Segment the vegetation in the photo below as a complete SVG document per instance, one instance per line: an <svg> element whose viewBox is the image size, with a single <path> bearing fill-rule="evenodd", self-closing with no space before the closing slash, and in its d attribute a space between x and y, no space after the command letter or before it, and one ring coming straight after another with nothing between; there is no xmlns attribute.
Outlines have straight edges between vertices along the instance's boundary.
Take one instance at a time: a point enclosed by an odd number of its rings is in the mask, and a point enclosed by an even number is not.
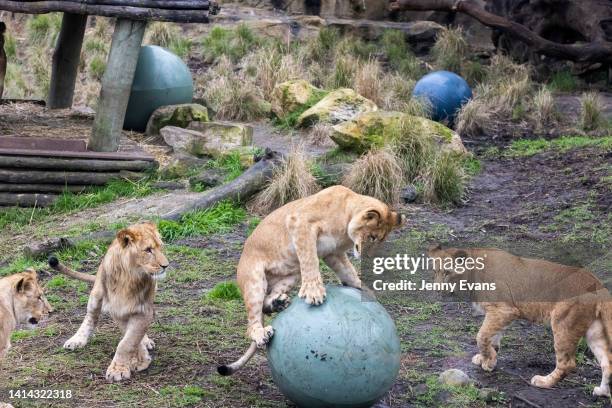
<svg viewBox="0 0 612 408"><path fill-rule="evenodd" d="M389 204L398 204L400 191L404 184L404 178L400 160L402 160L389 148L377 150L371 150L354 162L342 183L357 193L369 195Z"/></svg>
<svg viewBox="0 0 612 408"><path fill-rule="evenodd" d="M555 149L561 152L576 148L595 147L599 147L607 151L612 150L612 136L598 138L594 138L585 136L566 136L549 140L540 138L538 139L525 139L513 141L508 152L509 156L529 156L537 154L547 150Z"/></svg>
<svg viewBox="0 0 612 408"><path fill-rule="evenodd" d="M275 168L271 179L267 187L257 195L253 202L252 209L258 212L267 213L291 201L308 196L320 190L315 177L311 172L311 163L302 149L298 145L283 159L281 164Z"/></svg>
<svg viewBox="0 0 612 408"><path fill-rule="evenodd" d="M431 54L434 56L435 64L438 69L452 71L458 73L462 72L461 71L462 62L467 60L468 44L463 36L463 32L461 28L443 28L438 34Z"/></svg>
<svg viewBox="0 0 612 408"><path fill-rule="evenodd" d="M583 130L590 131L599 129L603 124L602 104L598 93L594 92L587 92L582 94L580 101L581 105L580 114L580 124Z"/></svg>

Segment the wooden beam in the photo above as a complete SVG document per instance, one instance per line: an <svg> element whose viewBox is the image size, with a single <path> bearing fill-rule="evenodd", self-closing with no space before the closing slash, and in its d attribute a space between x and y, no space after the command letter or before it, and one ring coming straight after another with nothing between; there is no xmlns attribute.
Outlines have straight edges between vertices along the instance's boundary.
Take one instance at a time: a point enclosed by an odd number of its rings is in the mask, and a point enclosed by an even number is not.
<svg viewBox="0 0 612 408"><path fill-rule="evenodd" d="M12 170L0 169L0 183L46 184L73 185L71 184L82 185L103 185L113 179L119 179L123 178L132 180L136 180L144 178L145 174L128 172L98 173L74 172L66 172L60 171L56 172L46 171L22 170Z"/></svg>
<svg viewBox="0 0 612 408"><path fill-rule="evenodd" d="M207 8L202 7L196 10L172 10L157 8L153 8L88 4L64 1L22 1L0 0L0 10L4 10L17 13L38 14L54 12L64 12L78 14L96 15L101 16L137 20L151 20L190 23L209 23Z"/></svg>
<svg viewBox="0 0 612 408"><path fill-rule="evenodd" d="M106 69L102 79L102 86L97 110L91 135L89 139L89 149L94 151L109 152L117 151L122 130L135 70L146 26L146 22L123 19L118 19L115 24L115 30L113 36L111 48Z"/></svg>
<svg viewBox="0 0 612 408"><path fill-rule="evenodd" d="M0 206L10 206L33 207L35 206L40 207L45 207L51 205L57 199L58 195L36 194L20 194L4 193L0 193Z"/></svg>
<svg viewBox="0 0 612 408"><path fill-rule="evenodd" d="M157 163L155 162L140 160L127 160L123 161L111 160L64 159L60 158L39 157L17 156L0 156L0 168L44 169L49 170L79 171L98 172L119 171L123 170L130 171L144 171L154 169Z"/></svg>
<svg viewBox="0 0 612 408"><path fill-rule="evenodd" d="M2 99L4 88L5 79L7 66L7 59L6 54L4 49L5 37L6 25L4 22L0 22L0 99Z"/></svg>
<svg viewBox="0 0 612 408"><path fill-rule="evenodd" d="M174 10L208 10L210 5L209 0L62 0L65 2L69 2L90 5L124 6L147 8L154 8ZM39 2L42 0L25 0L25 2Z"/></svg>
<svg viewBox="0 0 612 408"><path fill-rule="evenodd" d="M47 106L51 109L56 109L71 108L74 94L75 82L77 77L81 51L87 20L87 15L64 13L60 32L57 40L55 49L52 60L52 69L49 93L47 102Z"/></svg>
<svg viewBox="0 0 612 408"><path fill-rule="evenodd" d="M23 193L27 192L32 193L62 193L68 191L68 192L77 193L83 191L90 186L78 185L42 184L22 184L0 183L0 192L16 192Z"/></svg>

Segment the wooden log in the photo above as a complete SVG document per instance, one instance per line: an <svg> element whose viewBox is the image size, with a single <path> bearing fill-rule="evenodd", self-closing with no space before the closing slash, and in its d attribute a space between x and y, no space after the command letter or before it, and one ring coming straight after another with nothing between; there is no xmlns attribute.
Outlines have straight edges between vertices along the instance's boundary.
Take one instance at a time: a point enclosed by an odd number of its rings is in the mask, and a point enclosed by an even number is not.
<svg viewBox="0 0 612 408"><path fill-rule="evenodd" d="M68 2L91 5L124 6L146 8L153 8L173 10L208 10L210 5L209 0L64 0L64 2ZM27 2L40 2L40 0L24 0Z"/></svg>
<svg viewBox="0 0 612 408"><path fill-rule="evenodd" d="M137 160L130 161L126 160L121 161L117 160L98 160L76 159L65 159L45 157L11 156L0 156L0 168L14 168L37 169L73 171L102 172L110 172L123 170L136 172L150 170L156 168L157 164L156 162Z"/></svg>
<svg viewBox="0 0 612 408"><path fill-rule="evenodd" d="M92 131L89 141L89 148L94 151L111 152L117 151L130 95L131 87L146 26L146 22L123 19L117 19L106 70L102 79L102 85L100 97Z"/></svg>
<svg viewBox="0 0 612 408"><path fill-rule="evenodd" d="M403 10L459 12L467 14L485 25L507 33L528 45L535 52L557 58L585 62L612 62L612 42L600 41L587 43L565 44L554 42L540 36L523 25L484 10L475 0L395 0L388 5L391 11Z"/></svg>
<svg viewBox="0 0 612 408"><path fill-rule="evenodd" d="M7 59L6 54L4 49L5 37L6 25L4 22L0 22L0 99L2 99L4 88L5 79L7 66Z"/></svg>
<svg viewBox="0 0 612 408"><path fill-rule="evenodd" d="M62 193L68 191L68 192L77 193L82 192L90 186L78 185L42 184L22 184L0 183L0 192L15 192L46 193Z"/></svg>
<svg viewBox="0 0 612 408"><path fill-rule="evenodd" d="M0 169L0 182L5 183L45 184L50 184L69 185L73 184L78 185L105 185L109 180L123 178L133 180L143 179L145 175L140 173L124 172L95 173L77 172L65 172L61 171L57 172L45 171L9 170L4 169Z"/></svg>
<svg viewBox="0 0 612 408"><path fill-rule="evenodd" d="M64 237L60 237L58 238L52 238L37 242L31 243L25 246L23 252L26 257L34 259L41 257L43 255L63 249L74 247L75 243L72 239Z"/></svg>
<svg viewBox="0 0 612 408"><path fill-rule="evenodd" d="M0 206L9 206L32 207L45 207L51 205L57 199L57 195L40 194L12 193L0 193Z"/></svg>
<svg viewBox="0 0 612 408"><path fill-rule="evenodd" d="M150 20L176 22L191 23L209 23L208 12L202 9L194 10L170 10L166 9L123 6L98 5L77 3L62 1L37 1L27 2L7 0L0 0L0 10L5 10L10 12L32 14L38 14L54 12L64 12L78 14L96 15L101 16L144 21Z"/></svg>
<svg viewBox="0 0 612 408"><path fill-rule="evenodd" d="M237 178L230 182L204 192L198 200L179 207L169 213L166 214L161 218L169 220L179 220L183 214L190 211L209 208L222 201L229 200L239 202L246 202L249 198L262 189L272 174L274 168L279 162L281 157L275 152L267 152L266 156L257 162Z"/></svg>
<svg viewBox="0 0 612 408"><path fill-rule="evenodd" d="M87 15L64 13L61 28L56 45L52 60L52 69L49 93L47 102L47 106L51 109L56 109L71 108L74 94L75 82L77 77L81 51L87 20Z"/></svg>

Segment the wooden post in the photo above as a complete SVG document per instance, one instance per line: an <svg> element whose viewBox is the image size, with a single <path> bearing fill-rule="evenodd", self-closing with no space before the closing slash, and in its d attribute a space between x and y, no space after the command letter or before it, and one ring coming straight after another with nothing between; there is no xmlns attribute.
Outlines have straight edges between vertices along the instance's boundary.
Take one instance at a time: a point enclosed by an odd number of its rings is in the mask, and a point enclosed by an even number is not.
<svg viewBox="0 0 612 408"><path fill-rule="evenodd" d="M47 106L51 109L56 109L71 108L73 100L75 83L78 72L81 51L87 20L87 15L64 13L60 32L57 41L52 61L52 70L49 94L47 99Z"/></svg>
<svg viewBox="0 0 612 408"><path fill-rule="evenodd" d="M146 22L119 18L116 22L111 48L105 72L102 79L102 87L92 132L89 139L89 150L100 151L104 152L117 151L125 116L133 79L146 26Z"/></svg>

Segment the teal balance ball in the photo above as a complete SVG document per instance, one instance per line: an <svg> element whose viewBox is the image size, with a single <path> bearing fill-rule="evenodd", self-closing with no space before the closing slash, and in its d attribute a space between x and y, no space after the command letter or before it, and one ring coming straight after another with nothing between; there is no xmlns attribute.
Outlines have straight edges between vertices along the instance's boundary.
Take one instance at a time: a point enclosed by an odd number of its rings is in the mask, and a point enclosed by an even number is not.
<svg viewBox="0 0 612 408"><path fill-rule="evenodd" d="M428 74L421 78L415 85L412 96L416 98L424 98L431 104L432 112L432 120L439 121L447 120L452 123L458 110L472 97L472 90L464 79L455 73L447 71L437 71Z"/></svg>
<svg viewBox="0 0 612 408"><path fill-rule="evenodd" d="M193 97L193 79L189 68L179 57L162 47L150 45L141 47L124 122L124 130L144 131L147 123L153 111L161 106L190 103Z"/></svg>
<svg viewBox="0 0 612 408"><path fill-rule="evenodd" d="M300 407L307 408L319 408L342 407L349 408L370 407L390 389L396 379L400 365L400 343L394 322L384 308L376 301L362 301L362 292L353 288L337 286L327 286L327 299L321 306L310 306L301 299L294 298L291 305L277 316L272 323L274 334L268 348L268 359L274 381L284 395Z"/></svg>

